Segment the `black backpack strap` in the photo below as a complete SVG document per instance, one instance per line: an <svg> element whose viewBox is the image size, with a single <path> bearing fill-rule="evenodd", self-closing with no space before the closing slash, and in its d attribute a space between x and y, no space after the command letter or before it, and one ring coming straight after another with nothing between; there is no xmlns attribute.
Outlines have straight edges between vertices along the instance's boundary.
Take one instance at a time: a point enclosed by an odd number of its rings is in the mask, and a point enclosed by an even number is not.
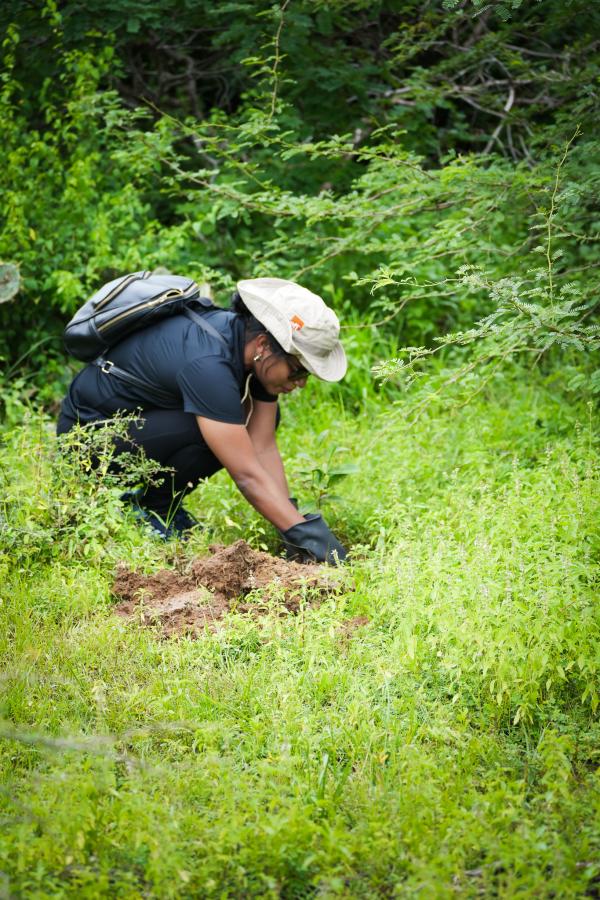
<svg viewBox="0 0 600 900"><path fill-rule="evenodd" d="M168 408L173 408L175 397L168 392L139 378L131 373L117 366L112 362L102 357L98 357L91 364L98 366L103 373L117 378L122 381L132 385L152 394L157 403Z"/></svg>
<svg viewBox="0 0 600 900"><path fill-rule="evenodd" d="M143 380L129 372L117 366L111 361L101 356L94 360L92 364L98 366L103 373L111 375L122 381L152 394L157 403L168 408L173 408L174 396L158 387ZM182 310L183 314L213 337L217 338L222 344L227 344L222 335L211 325L206 321L202 315L185 305ZM208 298L196 298L196 302L206 309L216 308Z"/></svg>
<svg viewBox="0 0 600 900"><path fill-rule="evenodd" d="M205 330L210 335L217 338L220 342L224 344L226 343L222 335L211 325L206 321L202 315L190 308L190 305L185 305L183 309L183 314L196 324ZM208 306L204 298L199 298L198 302L207 309L211 308L215 308L210 300L210 306Z"/></svg>

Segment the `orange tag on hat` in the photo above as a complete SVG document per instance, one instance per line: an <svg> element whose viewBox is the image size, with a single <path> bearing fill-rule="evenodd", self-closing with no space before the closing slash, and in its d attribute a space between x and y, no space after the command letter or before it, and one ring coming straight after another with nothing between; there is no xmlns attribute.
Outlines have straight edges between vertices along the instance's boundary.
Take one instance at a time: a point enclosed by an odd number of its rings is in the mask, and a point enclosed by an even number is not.
<svg viewBox="0 0 600 900"><path fill-rule="evenodd" d="M293 330L297 331L301 330L304 326L304 322L299 316L295 315L291 317L291 325Z"/></svg>

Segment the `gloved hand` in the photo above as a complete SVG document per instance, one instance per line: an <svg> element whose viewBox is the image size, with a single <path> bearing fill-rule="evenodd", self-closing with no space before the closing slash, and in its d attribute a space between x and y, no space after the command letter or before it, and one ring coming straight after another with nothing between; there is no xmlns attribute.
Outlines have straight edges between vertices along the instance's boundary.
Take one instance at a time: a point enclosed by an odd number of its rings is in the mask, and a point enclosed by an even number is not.
<svg viewBox="0 0 600 900"><path fill-rule="evenodd" d="M336 565L345 560L347 556L347 551L330 530L320 514L307 514L304 521L293 526L285 531L281 532L287 557L299 561L315 560L319 562L326 562L331 565Z"/></svg>

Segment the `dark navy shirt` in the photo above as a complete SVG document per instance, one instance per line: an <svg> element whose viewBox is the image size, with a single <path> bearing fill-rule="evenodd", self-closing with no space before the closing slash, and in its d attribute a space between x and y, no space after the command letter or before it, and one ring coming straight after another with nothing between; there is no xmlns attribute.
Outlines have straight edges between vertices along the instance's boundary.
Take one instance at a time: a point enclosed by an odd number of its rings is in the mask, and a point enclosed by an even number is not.
<svg viewBox="0 0 600 900"><path fill-rule="evenodd" d="M173 395L173 408L221 422L244 425L245 413L241 402L248 374L244 368L245 326L240 316L226 310L212 309L202 315L222 335L224 343L181 314L167 318L129 336L106 352L105 357L119 367ZM151 392L125 382L93 365L87 365L74 379L62 404L63 415L83 423L112 416L119 411L132 412L141 409L166 408L154 400ZM253 375L250 382L250 394L254 399L276 403L276 396L269 394Z"/></svg>

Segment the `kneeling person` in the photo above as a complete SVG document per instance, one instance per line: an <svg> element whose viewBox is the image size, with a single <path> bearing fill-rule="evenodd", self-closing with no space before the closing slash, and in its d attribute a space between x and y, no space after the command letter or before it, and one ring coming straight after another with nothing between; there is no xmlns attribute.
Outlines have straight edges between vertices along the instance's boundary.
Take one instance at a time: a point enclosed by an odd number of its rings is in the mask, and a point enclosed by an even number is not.
<svg viewBox="0 0 600 900"><path fill-rule="evenodd" d="M211 308L202 314L211 329L207 331L183 315L175 315L125 337L110 350L111 363L135 376L137 382L126 382L111 374L109 369L90 364L75 377L62 404L57 431L64 434L76 424L101 423L120 413L139 413L128 431L129 441L116 441L116 464L119 454L141 446L147 456L170 470L159 482L125 495L142 518L162 537L182 536L197 524L181 504L185 494L224 466L248 502L281 532L288 557L337 563L346 557L346 551L319 515L301 516L292 501L276 439L279 395L304 387L310 374L327 381L339 381L346 372L346 359L339 337L339 321L319 296L292 282L275 278L240 280L230 310ZM158 404L145 383L158 386L163 394L174 397L172 409Z"/></svg>

